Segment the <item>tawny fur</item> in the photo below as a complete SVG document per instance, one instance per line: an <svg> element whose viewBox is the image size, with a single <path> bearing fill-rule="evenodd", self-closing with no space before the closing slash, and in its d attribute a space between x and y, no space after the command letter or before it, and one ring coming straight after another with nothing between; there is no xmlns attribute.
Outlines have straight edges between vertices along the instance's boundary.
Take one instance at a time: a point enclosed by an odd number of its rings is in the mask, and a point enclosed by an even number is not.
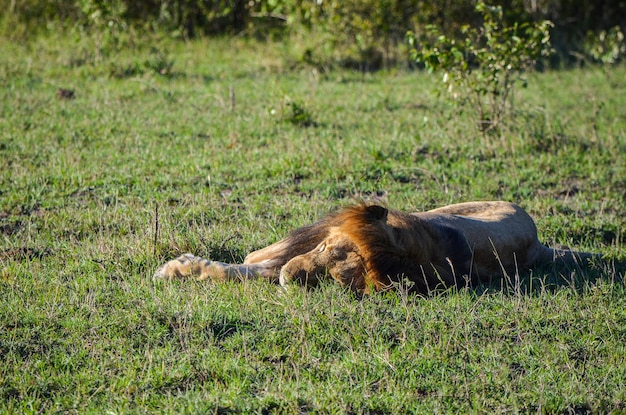
<svg viewBox="0 0 626 415"><path fill-rule="evenodd" d="M321 278L329 277L358 292L367 292L371 289L384 290L405 279L412 281L414 290L423 293L441 287L469 285L501 275L521 272L542 264L558 261L572 264L591 258L592 254L547 248L538 241L536 227L531 217L519 206L506 202L471 202L452 205L429 211L409 214L390 210L380 206L362 204L349 207L327 216L318 222L295 230L283 240L248 255L243 264L226 264L186 254L165 264L156 271L155 278L190 277L217 281L262 278L285 286L294 281L304 285L316 285Z"/></svg>

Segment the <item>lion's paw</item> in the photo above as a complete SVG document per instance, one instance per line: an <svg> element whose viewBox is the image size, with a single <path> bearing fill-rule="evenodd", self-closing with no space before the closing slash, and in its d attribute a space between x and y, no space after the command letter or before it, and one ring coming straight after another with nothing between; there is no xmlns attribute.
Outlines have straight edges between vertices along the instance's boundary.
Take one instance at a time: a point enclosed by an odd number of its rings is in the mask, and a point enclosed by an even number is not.
<svg viewBox="0 0 626 415"><path fill-rule="evenodd" d="M189 253L186 253L173 260L169 261L158 268L153 275L153 279L171 279L181 277L187 277L192 275L193 269L193 265L202 259Z"/></svg>

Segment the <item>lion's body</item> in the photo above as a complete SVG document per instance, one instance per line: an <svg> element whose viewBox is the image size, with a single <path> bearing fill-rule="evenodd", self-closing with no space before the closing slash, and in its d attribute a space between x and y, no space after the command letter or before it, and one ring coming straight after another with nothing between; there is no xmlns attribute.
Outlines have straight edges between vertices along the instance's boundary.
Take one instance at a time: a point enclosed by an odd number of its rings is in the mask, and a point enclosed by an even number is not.
<svg viewBox="0 0 626 415"><path fill-rule="evenodd" d="M328 276L360 292L366 292L370 289L383 290L404 279L414 282L414 289L424 293L441 286L467 285L486 280L496 275L516 273L553 260L558 257L566 261L575 261L579 256L586 257L590 255L550 249L539 242L536 227L531 217L521 207L505 202L469 202L412 214L388 210L379 206L358 205L346 208L328 216L314 224L299 228L282 240L248 255L243 264L227 264L207 260L187 254L167 263L157 270L155 276L161 277L192 276L198 279L213 279L222 280L260 277L285 285L292 281L314 286L321 277Z"/></svg>

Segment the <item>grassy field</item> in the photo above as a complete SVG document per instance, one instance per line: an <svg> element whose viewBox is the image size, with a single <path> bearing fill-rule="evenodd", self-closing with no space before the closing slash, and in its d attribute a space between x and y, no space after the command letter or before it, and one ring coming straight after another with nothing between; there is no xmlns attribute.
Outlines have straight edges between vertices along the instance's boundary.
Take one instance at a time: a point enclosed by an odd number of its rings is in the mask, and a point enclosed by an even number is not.
<svg viewBox="0 0 626 415"><path fill-rule="evenodd" d="M425 73L396 71L373 74L342 72L320 73L296 62L288 45L206 40L187 44L158 42L158 49L138 47L106 56L97 55L88 43L45 39L22 45L0 42L0 413L374 413L626 413L626 295L623 262L626 198L626 68L572 70L530 75L528 88L517 91L513 121L499 134L481 136L471 108L453 108L433 89L438 79ZM402 210L422 210L461 201L496 199L518 202L536 218L541 240L603 254L606 262L582 271L538 270L516 281L470 290L455 290L428 298L394 293L377 294L358 299L334 284L286 293L264 281L218 284L185 281L155 282L150 277L160 263L186 251L223 261L241 260L246 253L281 239L288 231L352 201L374 198ZM57 96L59 88L74 91L71 100Z"/></svg>

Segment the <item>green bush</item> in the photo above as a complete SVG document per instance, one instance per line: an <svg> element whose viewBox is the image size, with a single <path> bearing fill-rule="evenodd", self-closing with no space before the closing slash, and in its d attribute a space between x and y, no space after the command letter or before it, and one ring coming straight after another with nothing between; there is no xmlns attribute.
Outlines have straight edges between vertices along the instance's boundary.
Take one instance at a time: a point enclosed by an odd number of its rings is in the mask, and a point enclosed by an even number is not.
<svg viewBox="0 0 626 415"><path fill-rule="evenodd" d="M414 33L409 32L408 39L411 49L410 53L413 60L423 65L430 71L443 72L442 81L451 97L456 101L467 101L477 112L479 129L484 132L499 127L504 120L511 102L515 84L521 80L524 72L533 68L538 59L551 53L549 28L553 25L548 21L516 24L507 27L504 21L502 8L498 6L490 6L480 1L475 8L483 17L483 25L476 27L465 26L461 28L462 40L458 41L441 33L438 28L431 26L420 42Z"/></svg>

